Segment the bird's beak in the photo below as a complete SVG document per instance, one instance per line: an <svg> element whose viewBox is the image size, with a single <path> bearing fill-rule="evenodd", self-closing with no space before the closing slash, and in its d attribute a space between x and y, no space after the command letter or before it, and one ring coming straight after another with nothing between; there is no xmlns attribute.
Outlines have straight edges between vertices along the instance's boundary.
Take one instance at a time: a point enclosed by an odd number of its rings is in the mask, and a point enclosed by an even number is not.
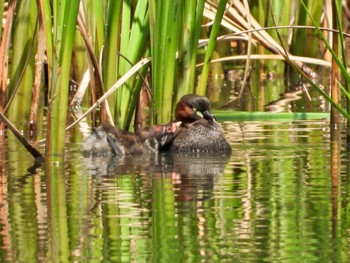
<svg viewBox="0 0 350 263"><path fill-rule="evenodd" d="M205 111L201 114L203 114L203 118L207 120L215 120L215 118L209 111Z"/></svg>

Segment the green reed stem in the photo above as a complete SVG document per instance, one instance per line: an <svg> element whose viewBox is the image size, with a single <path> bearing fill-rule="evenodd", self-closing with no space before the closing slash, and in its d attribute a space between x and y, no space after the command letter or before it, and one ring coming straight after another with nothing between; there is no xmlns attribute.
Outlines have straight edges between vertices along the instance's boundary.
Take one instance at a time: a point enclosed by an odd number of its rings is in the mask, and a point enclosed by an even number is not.
<svg viewBox="0 0 350 263"><path fill-rule="evenodd" d="M129 35L131 26L131 7L129 3L124 2L122 6L122 11L120 20L121 20L120 26L121 30L120 35L120 41L119 39L120 46L119 51L122 56L126 56L129 48L130 39ZM122 106L123 102L128 101L130 96L130 91L131 87L125 87L128 85L124 85L123 87L116 92L115 96L116 100L115 111L115 122L117 127L122 127L123 119L126 115L122 113L122 108L126 106ZM125 73L126 65L127 61L121 57L119 57L118 78Z"/></svg>
<svg viewBox="0 0 350 263"><path fill-rule="evenodd" d="M133 89L134 89L132 95L130 99L129 107L127 109L125 123L125 129L129 129L131 125L132 118L134 115L134 114L139 97L140 92L143 84L144 84L144 79L139 76L139 77L135 79ZM145 76L147 73L149 69L148 66L146 67L144 67L139 70L140 75ZM150 54L146 53L146 57Z"/></svg>
<svg viewBox="0 0 350 263"><path fill-rule="evenodd" d="M161 115L158 122L162 123L170 121L172 112L172 105L171 103L175 87L176 67L176 53L178 49L179 41L179 31L181 27L181 15L183 8L181 0L173 0L169 11L169 15L167 23L166 49L165 50L164 65L165 69L164 76L164 87L159 87L163 89L163 96L161 110Z"/></svg>
<svg viewBox="0 0 350 263"><path fill-rule="evenodd" d="M175 102L179 101L182 96L188 93L194 93L196 66L198 50L198 42L200 34L203 15L205 0L200 0L196 1L185 1L183 13L184 13L184 20L182 24L182 31L180 32L181 40L179 51L179 65L178 69L180 77L176 92Z"/></svg>
<svg viewBox="0 0 350 263"><path fill-rule="evenodd" d="M104 8L103 2L99 1L92 0L93 3L94 13L95 11L94 15L96 26L96 32L95 49L96 47L95 53L97 54L96 57L99 58L100 58L101 54L100 53L103 46L104 40L105 39L104 22L105 17L103 12Z"/></svg>
<svg viewBox="0 0 350 263"><path fill-rule="evenodd" d="M10 68L10 74L9 93L13 99L7 115L11 121L16 120L25 123L29 116L30 112L32 90L34 79L34 64L36 42L37 10L35 1L27 1L22 4L17 6L16 9L17 14L13 26L13 33L12 48L17 52L13 52ZM22 18L24 17L28 18L25 20Z"/></svg>
<svg viewBox="0 0 350 263"><path fill-rule="evenodd" d="M330 113L316 112L265 112L257 111L253 112L241 111L216 110L215 110L212 111L218 121L262 121L282 121L305 120L320 120L325 119L329 120L330 116Z"/></svg>
<svg viewBox="0 0 350 263"><path fill-rule="evenodd" d="M218 35L221 25L221 21L223 17L227 2L227 0L220 0L217 8L217 12L214 21L210 35L208 45L205 56L204 63L199 83L197 88L196 93L200 95L204 95L206 94L207 82L209 74L211 64L211 60L216 44L216 39Z"/></svg>
<svg viewBox="0 0 350 263"><path fill-rule="evenodd" d="M182 1L178 0L174 1L157 1L150 0L150 22L151 42L152 68L152 84L154 100L153 117L153 122L160 123L169 121L171 117L172 105L172 97L174 90L174 83L176 64L176 53L179 41L179 24L181 21Z"/></svg>
<svg viewBox="0 0 350 263"><path fill-rule="evenodd" d="M331 53L332 54L332 58L337 64L338 65L342 75L348 83L350 80L350 75L347 70L346 66L343 64L341 60L337 55L327 40L318 26L315 20L307 8L303 0L301 2L301 3L305 9L308 15L312 21L314 25L319 36L325 44L327 48ZM343 116L349 120L350 120L350 113L348 113L339 105L334 101L319 87L315 84L307 77L306 78L311 85L317 89L326 100L340 112Z"/></svg>
<svg viewBox="0 0 350 263"><path fill-rule="evenodd" d="M166 17L168 17L169 7L164 4L170 2L166 1L164 2L162 1L157 2L154 0L150 0L150 25L151 45L152 67L152 87L154 99L154 103L152 112L153 114L151 121L156 122L157 116L160 110L163 97L162 91L163 83L163 63L162 56L165 52L165 45L166 39L165 34L166 30ZM161 14L161 9L163 10L163 14Z"/></svg>
<svg viewBox="0 0 350 263"><path fill-rule="evenodd" d="M120 43L120 38L119 34L120 30L120 16L122 5L122 1L109 1L107 8L106 29L104 43L103 66L102 70L102 74L104 81L104 85L107 90L116 82L117 78L117 65L118 57L117 53L118 47ZM108 99L111 109L115 109L115 96L112 96ZM116 111L112 110L112 115L114 115Z"/></svg>
<svg viewBox="0 0 350 263"><path fill-rule="evenodd" d="M52 21L52 11L51 9L50 0L42 0L44 1L37 0L37 3L39 15L39 19L41 20L41 24L44 28L46 45L46 52L48 71L49 76L48 77L50 82L52 70L54 53L53 52L53 36L52 32L53 28Z"/></svg>
<svg viewBox="0 0 350 263"><path fill-rule="evenodd" d="M80 0L68 0L66 1L59 1L59 5L57 1L54 1L54 21L55 54L58 55L54 57L53 66L53 76L51 84L51 90L49 98L51 102L49 114L49 130L48 135L47 153L53 157L53 160L59 160L63 157L65 144L65 131L67 120L67 112L70 71L73 43L75 34L76 22ZM60 156L57 159L56 156Z"/></svg>
<svg viewBox="0 0 350 263"><path fill-rule="evenodd" d="M307 9L306 10L311 20L312 20L317 31L319 36L322 40L326 46L327 48L331 53L333 57L333 58L336 62L347 80L348 81L350 81L350 75L347 71L346 67L345 66L337 55L332 48L330 44L327 40L322 32L314 19ZM306 7L304 4L303 0L301 2L304 6L305 9Z"/></svg>
<svg viewBox="0 0 350 263"><path fill-rule="evenodd" d="M121 55L119 59L119 76L123 75L145 55L148 37L149 37L149 18L148 5L147 1L143 0L144 1L138 1L134 11L132 23L126 22L125 32L127 31L121 39L121 47L120 51ZM139 93L141 82L137 85L136 75L133 75L123 86L122 88L117 91L117 100L118 104L117 106L118 126L124 129L128 129L136 107L136 104ZM126 17L128 22L129 20L129 12ZM131 42L133 48L130 48Z"/></svg>
<svg viewBox="0 0 350 263"><path fill-rule="evenodd" d="M336 16L336 20L340 34L336 34L339 36L340 45L339 45L341 49L342 64L346 66L347 64L347 56L345 48L345 44L344 37L342 33L343 32L342 19L342 0L337 0L339 1L335 1L334 8L336 8L335 12ZM338 82L338 86L342 92L346 97L345 96L346 102L346 109L348 114L350 115L350 85L349 81L345 77L345 84L344 82L345 87L342 86L340 82ZM348 120L347 123L347 142L349 146L350 140L350 120ZM348 71L345 73L349 74Z"/></svg>
<svg viewBox="0 0 350 263"><path fill-rule="evenodd" d="M86 27L89 34L92 45L94 48L95 57L97 58L97 61L99 61L100 53L104 43L105 33L104 28L105 30L104 20L105 22L104 10L105 8L104 1L88 0L83 1L84 5L84 10Z"/></svg>

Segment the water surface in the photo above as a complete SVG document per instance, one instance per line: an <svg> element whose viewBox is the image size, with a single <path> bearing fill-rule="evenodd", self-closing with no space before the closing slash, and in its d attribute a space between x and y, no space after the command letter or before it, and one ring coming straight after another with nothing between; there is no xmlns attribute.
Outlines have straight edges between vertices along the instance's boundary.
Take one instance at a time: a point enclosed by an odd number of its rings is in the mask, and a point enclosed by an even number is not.
<svg viewBox="0 0 350 263"><path fill-rule="evenodd" d="M345 148L330 142L328 120L312 121L272 122L226 122L222 124L234 151L229 156L161 154L157 156L95 158L83 157L80 138L67 144L66 163L59 165L52 164L49 168L38 168L34 174L26 173L33 161L17 142L11 141L8 148L2 143L0 166L0 262L9 262L189 262L348 262L350 257L349 218L349 186L348 157Z"/></svg>

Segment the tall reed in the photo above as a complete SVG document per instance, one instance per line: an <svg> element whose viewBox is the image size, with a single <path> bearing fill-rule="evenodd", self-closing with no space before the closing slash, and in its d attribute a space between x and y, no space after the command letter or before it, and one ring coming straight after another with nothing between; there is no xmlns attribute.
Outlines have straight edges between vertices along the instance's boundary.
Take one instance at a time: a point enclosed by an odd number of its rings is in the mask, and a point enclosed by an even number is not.
<svg viewBox="0 0 350 263"><path fill-rule="evenodd" d="M122 5L122 1L108 1L106 9L105 19L106 19L104 43L103 53L102 68L102 74L105 88L107 89L115 83L117 79L117 66L118 56L117 51L120 44L119 30L120 26L120 17ZM111 96L108 101L112 109L115 105L115 96ZM112 116L114 116L114 112L112 110Z"/></svg>
<svg viewBox="0 0 350 263"><path fill-rule="evenodd" d="M71 60L72 54L72 50L75 32L75 28L79 5L79 0L74 0L72 1L53 1L52 9L53 19L53 25L52 47L50 47L53 53L48 55L52 58L52 64L48 66L51 70L51 77L49 80L49 92L48 96L49 104L49 108L47 118L48 126L47 124L46 145L46 154L52 158L52 161L62 160L65 144L65 130L67 121L68 99ZM43 5L48 9L50 5L48 1ZM46 24L43 26L51 26Z"/></svg>
<svg viewBox="0 0 350 263"><path fill-rule="evenodd" d="M327 39L319 27L317 23L313 17L308 10L306 4L305 6L304 1L300 1L303 5L309 16L316 28L316 30L319 36L322 40L325 45L332 55L332 58L339 68L340 71L343 77L345 82L348 83L350 82L350 75L347 69L346 60L346 59L342 60L340 54L338 55L333 48L332 45ZM329 100L329 101L345 118L350 119L350 115L348 115L344 109L342 109L341 105L337 103L336 104L333 100ZM335 10L334 15L337 16L335 19L338 20L338 24L339 28L337 26L336 30L340 29L341 31L340 15L339 11L340 9L341 3L339 0L334 7L338 10ZM343 91L345 93L346 97L350 97L346 90L344 88ZM342 50L346 50L344 48L344 43L340 43ZM343 34L342 30L340 33ZM343 39L343 37L340 38Z"/></svg>
<svg viewBox="0 0 350 263"><path fill-rule="evenodd" d="M202 23L205 0L199 0L197 1L185 1L183 11L183 18L182 27L180 30L180 41L178 50L178 65L177 69L179 76L178 82L174 84L177 86L176 91L175 101L179 101L182 96L187 93L193 93L195 89L195 76L196 70L195 70L197 59L198 49L198 43L201 31L201 27Z"/></svg>
<svg viewBox="0 0 350 263"><path fill-rule="evenodd" d="M227 0L220 0L217 7L217 11L215 17L209 40L208 45L205 56L203 68L200 77L200 79L196 92L201 95L205 95L211 62L211 58L213 54L215 48L216 40L217 39L220 28L222 18L224 14L224 12L226 8Z"/></svg>
<svg viewBox="0 0 350 263"><path fill-rule="evenodd" d="M149 19L148 2L144 0L143 1L139 1L134 5L131 6L123 5L121 36L121 40L119 61L118 76L121 77L135 64L143 57L147 55L148 49L146 44L149 37ZM140 90L143 82L138 80L141 78L136 78L135 74L116 92L117 103L115 109L117 118L115 119L118 126L124 129L129 129L139 96ZM146 73L144 68L143 76Z"/></svg>
<svg viewBox="0 0 350 263"><path fill-rule="evenodd" d="M9 109L8 114L10 120L17 120L24 124L29 117L31 104L31 96L34 79L34 71L37 37L36 39L37 25L37 9L34 0L26 1L22 4L16 6L16 14L13 25L12 32L12 49L16 52L13 52L9 69L9 77L12 81L8 84L8 92L13 99L8 102L7 107ZM24 129L25 125L22 125L21 129Z"/></svg>
<svg viewBox="0 0 350 263"><path fill-rule="evenodd" d="M206 0L186 1L182 0L168 1L146 0L135 1L49 0L29 0L24 2L14 1L9 2L7 17L1 37L0 63L5 67L0 68L1 86L1 105L7 109L11 120L28 120L31 104L47 103L47 118L46 151L49 156L63 156L65 143L68 107L70 91L69 84L79 82L84 72L89 72L88 77L90 91L86 93L83 106L89 106L115 85L133 66L146 57L151 56L151 67L141 67L137 75L130 75L128 80L108 100L103 111L109 118L100 118L107 120L124 129L130 128L139 99L139 95L146 75L151 82L152 98L150 106L151 117L149 124L167 122L171 120L175 102L184 94L194 92L205 95L213 56L218 39L229 37L221 34L220 29L224 26L253 46L257 43L264 52L280 55L290 65L294 66L305 75L303 62L296 62L291 52L300 52L296 48L301 37L308 39L304 29L268 32L262 27L284 25L295 19L301 23L312 23L327 49L333 54L328 39L320 29L321 24L319 20L325 11L321 3L300 2L295 12L284 13L279 2L258 1L253 7L252 13L258 18L251 17L247 1L235 1L229 6L227 0L221 0L216 4ZM203 41L205 58L199 83L196 88L196 63L201 62L199 56L199 39L204 18L208 18L212 23L209 29L209 41ZM350 113L345 111L339 103L335 102L319 87L314 87L347 119ZM346 62L340 60L340 55L332 55L347 82L350 78L346 70ZM285 1L286 9L293 6L296 1ZM248 59L253 56L254 48L249 48ZM33 85L36 94L31 101ZM313 46L317 44L304 40ZM10 65L7 75L6 65ZM45 81L49 87L44 87ZM40 67L35 64L41 62ZM341 15L339 10L338 19Z"/></svg>
<svg viewBox="0 0 350 263"><path fill-rule="evenodd" d="M182 1L178 0L172 1L160 1L150 0L150 11L151 55L153 59L152 64L152 87L154 103L153 105L153 116L152 121L156 123L166 122L170 119L172 107L171 103L174 90L174 77L176 65L176 53L178 45L179 35L180 30L179 25L183 8Z"/></svg>

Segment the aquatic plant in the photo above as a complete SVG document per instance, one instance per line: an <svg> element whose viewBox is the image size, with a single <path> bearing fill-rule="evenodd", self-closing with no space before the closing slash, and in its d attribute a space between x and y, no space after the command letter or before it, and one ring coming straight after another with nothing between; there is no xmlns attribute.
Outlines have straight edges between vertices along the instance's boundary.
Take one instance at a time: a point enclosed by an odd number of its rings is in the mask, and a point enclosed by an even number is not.
<svg viewBox="0 0 350 263"><path fill-rule="evenodd" d="M139 114L144 114L138 105L148 105L142 109L148 111L148 124L165 122L171 119L175 102L185 93L206 94L207 81L214 62L219 63L224 60L244 59L245 71L242 90L246 87L254 58L273 62L280 58L286 61L286 65L291 66L306 80L338 111L348 119L350 114L339 103L309 78L313 71L306 66L309 62L327 65L330 53L345 79L349 79L345 61L339 59L345 57L333 52L330 43L330 32L341 32L341 0L332 8L339 24L333 29L327 24L323 27L320 20L326 10L321 3L286 1L283 11L279 1L258 1L250 6L247 0L235 1L220 0L215 3L203 0L191 1L169 1L145 0L135 1L47 0L39 1L29 0L24 2L12 1L1 1L6 10L1 16L6 19L1 32L0 65L0 110L7 115L10 121L18 123L20 130L31 131L26 134L36 140L36 134L46 138L46 153L54 159L63 159L67 126L73 122L70 117L69 105L83 111L92 105L100 110L89 110L93 126L104 120L124 129L130 129L132 122L139 123ZM307 30L319 35L328 52L324 58L306 57L305 52L310 48L300 49L297 41L309 42ZM243 48L246 55L227 56L214 60L216 44L222 41L245 42ZM339 85L346 96L350 96L346 89ZM319 51L307 54L314 57L321 52ZM292 20L304 25L293 25ZM150 94L144 103L145 94ZM285 14L284 10L295 10ZM223 27L231 32L223 32ZM328 10L324 17L329 17Z"/></svg>

